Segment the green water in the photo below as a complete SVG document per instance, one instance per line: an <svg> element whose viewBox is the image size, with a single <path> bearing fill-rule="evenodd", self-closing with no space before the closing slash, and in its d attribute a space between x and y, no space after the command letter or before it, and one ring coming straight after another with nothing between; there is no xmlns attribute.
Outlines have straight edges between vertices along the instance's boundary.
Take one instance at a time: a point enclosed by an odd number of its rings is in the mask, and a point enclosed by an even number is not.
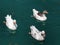
<svg viewBox="0 0 60 45"><path fill-rule="evenodd" d="M60 0L0 0L0 45L60 45ZM30 34L29 36L28 32L30 31L30 28L29 27L32 25L34 25L40 30L45 30L46 32L46 38L44 42L42 43L32 38ZM7 14L11 14L13 19L14 17L17 21L18 27L16 33L17 34L13 34L9 33L8 29L9 30L6 26L7 25L3 24L3 21L6 19L4 18ZM48 19L47 20L45 23L45 26L43 26L41 22L39 22L34 18L31 17L32 13L32 9L34 8L40 11L47 10L49 12L48 15L46 15Z"/></svg>

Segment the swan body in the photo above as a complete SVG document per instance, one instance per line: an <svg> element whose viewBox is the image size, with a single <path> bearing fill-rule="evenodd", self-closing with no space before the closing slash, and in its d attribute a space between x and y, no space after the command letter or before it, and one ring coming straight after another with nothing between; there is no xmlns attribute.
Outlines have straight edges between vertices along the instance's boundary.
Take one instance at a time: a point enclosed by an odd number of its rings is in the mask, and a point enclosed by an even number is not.
<svg viewBox="0 0 60 45"><path fill-rule="evenodd" d="M38 13L40 12L35 9L33 9L33 15L37 20L42 21L46 21L47 19L48 18L44 15L46 14L42 14L42 16L39 16Z"/></svg>
<svg viewBox="0 0 60 45"><path fill-rule="evenodd" d="M18 29L17 28L16 20L13 20L11 17L11 15L8 15L5 17L6 21L6 25L9 29L14 30Z"/></svg>
<svg viewBox="0 0 60 45"><path fill-rule="evenodd" d="M36 27L32 25L31 27L30 25L31 32L30 33L33 38L37 40L42 41L45 39L45 31L39 31ZM43 34L43 35L42 36L42 34Z"/></svg>

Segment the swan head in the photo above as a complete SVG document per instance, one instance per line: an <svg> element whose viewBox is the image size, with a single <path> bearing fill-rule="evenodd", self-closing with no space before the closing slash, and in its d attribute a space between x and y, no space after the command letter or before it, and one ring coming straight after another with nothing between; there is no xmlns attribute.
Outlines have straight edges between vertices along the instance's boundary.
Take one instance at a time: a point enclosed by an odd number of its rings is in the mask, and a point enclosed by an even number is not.
<svg viewBox="0 0 60 45"><path fill-rule="evenodd" d="M8 19L11 19L11 15L6 14L8 15L4 18Z"/></svg>
<svg viewBox="0 0 60 45"><path fill-rule="evenodd" d="M13 20L13 22L16 22L16 20Z"/></svg>
<svg viewBox="0 0 60 45"><path fill-rule="evenodd" d="M30 25L30 28L31 30L35 28L36 27L32 25L31 27Z"/></svg>
<svg viewBox="0 0 60 45"><path fill-rule="evenodd" d="M32 10L35 11L35 9Z"/></svg>
<svg viewBox="0 0 60 45"><path fill-rule="evenodd" d="M33 9L33 13L37 13L39 12L35 9Z"/></svg>
<svg viewBox="0 0 60 45"><path fill-rule="evenodd" d="M45 31L42 31L41 34L45 34Z"/></svg>
<svg viewBox="0 0 60 45"><path fill-rule="evenodd" d="M16 24L16 20L13 20L13 23Z"/></svg>
<svg viewBox="0 0 60 45"><path fill-rule="evenodd" d="M44 9L43 14L47 14L49 13L45 10Z"/></svg>
<svg viewBox="0 0 60 45"><path fill-rule="evenodd" d="M41 31L41 34L44 38L45 36L45 31Z"/></svg>

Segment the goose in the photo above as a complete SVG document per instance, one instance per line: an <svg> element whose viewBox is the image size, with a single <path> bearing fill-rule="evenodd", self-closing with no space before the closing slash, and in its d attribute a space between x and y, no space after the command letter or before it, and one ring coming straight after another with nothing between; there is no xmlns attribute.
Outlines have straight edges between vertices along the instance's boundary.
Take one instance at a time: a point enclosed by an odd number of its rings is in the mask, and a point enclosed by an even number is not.
<svg viewBox="0 0 60 45"><path fill-rule="evenodd" d="M30 27L31 32L28 33L32 35L31 36L35 39L39 41L41 41L45 40L45 31L44 30L40 31L34 26L33 25L31 26Z"/></svg>
<svg viewBox="0 0 60 45"><path fill-rule="evenodd" d="M45 10L44 9L43 13L41 13L35 9L33 9L33 17L40 21L46 21L47 19L48 18L44 15L47 14L49 13Z"/></svg>
<svg viewBox="0 0 60 45"><path fill-rule="evenodd" d="M12 30L16 30L17 28L16 20L14 19L12 19L11 15L7 14L6 18L5 16L6 22L4 20L4 22L8 28Z"/></svg>

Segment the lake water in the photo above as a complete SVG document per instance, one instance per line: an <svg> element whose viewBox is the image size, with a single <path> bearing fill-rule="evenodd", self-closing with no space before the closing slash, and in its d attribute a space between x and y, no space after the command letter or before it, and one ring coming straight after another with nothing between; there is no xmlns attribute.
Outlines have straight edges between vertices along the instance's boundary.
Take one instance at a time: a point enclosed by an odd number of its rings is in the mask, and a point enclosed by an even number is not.
<svg viewBox="0 0 60 45"><path fill-rule="evenodd" d="M0 0L0 45L60 45L60 0ZM45 30L46 32L46 38L44 42L40 42L32 38L31 35L28 34L30 30L30 26L32 25L36 26L39 30ZM5 20L5 16L8 14L11 14L13 19L14 17L17 21L18 27L16 33L14 34L9 33L9 31L7 30L9 30L3 22ZM34 8L42 12L43 10L47 10L49 13L46 15L48 19L47 20L46 22L45 20L45 25L42 25L42 22L37 21L35 18L31 17L32 13L33 15L32 10Z"/></svg>

